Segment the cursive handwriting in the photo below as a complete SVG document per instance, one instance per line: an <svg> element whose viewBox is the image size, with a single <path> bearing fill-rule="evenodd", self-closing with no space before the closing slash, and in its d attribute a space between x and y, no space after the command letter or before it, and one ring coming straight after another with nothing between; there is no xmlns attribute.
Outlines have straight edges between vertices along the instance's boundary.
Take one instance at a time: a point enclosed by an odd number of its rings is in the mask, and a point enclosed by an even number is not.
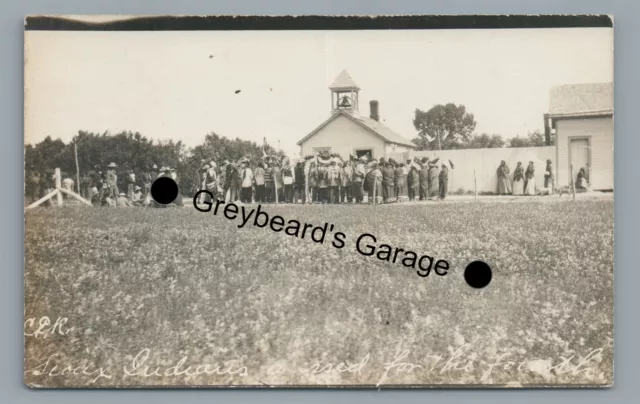
<svg viewBox="0 0 640 404"><path fill-rule="evenodd" d="M489 379L496 370L521 373L525 372L534 373L547 379L566 374L576 376L589 371L602 361L603 348L594 349L585 356L562 357L554 364L551 359L532 359L512 358L508 353L500 355L495 359L485 358L479 361L476 354L470 350L470 344L464 344L453 351L453 348L448 355L428 355L423 363L410 360L410 350L402 350L389 361L379 367L371 361L372 355L367 354L360 359L352 363L346 361L336 362L313 362L300 365L279 361L268 366L267 375L285 375L292 376L291 371L313 376L345 374L369 376L379 378L375 386L380 387L389 379L397 376L413 374L412 379L419 380L422 373L430 373L461 372L472 375L478 383L493 382ZM185 355L178 360L154 359L150 348L144 348L137 353L130 362L121 368L125 377L194 377L203 375L216 376L236 376L245 377L249 375L247 367L234 361L224 361L219 364L189 363L189 357ZM24 373L36 376L92 376L92 384L102 378L111 379L110 367L97 367L83 361L78 364L60 364L60 354L56 353ZM65 335L61 323L56 327L38 327L39 331L34 331L33 335L50 335L52 328ZM35 319L31 319L30 327L34 327ZM45 321L40 324L51 324Z"/></svg>
<svg viewBox="0 0 640 404"><path fill-rule="evenodd" d="M400 362L404 359L409 355L409 351L405 350L400 353L393 361L385 364L383 373L381 377L376 385L378 387L386 380L388 376L390 371L395 371L403 373L409 373L417 369L422 369L424 366L408 362Z"/></svg>
<svg viewBox="0 0 640 404"><path fill-rule="evenodd" d="M126 376L151 377L190 376L198 376L203 374L210 375L227 375L231 376L236 375L244 377L248 375L248 369L244 366L240 366L236 368L217 365L217 366L206 364L184 366L188 359L188 356L182 357L175 365L165 368L158 366L154 367L146 364L149 359L151 352L149 348L144 348L134 357L130 365L122 367Z"/></svg>
<svg viewBox="0 0 640 404"><path fill-rule="evenodd" d="M75 375L96 376L90 383L94 383L101 378L111 379L112 377L109 373L109 367L104 368L100 367L96 368L89 365L78 365L72 364L60 365L53 363L54 358L61 355L57 353L48 357L44 363L38 365L32 369L25 371L25 375L30 373L35 376L48 376L50 377Z"/></svg>
<svg viewBox="0 0 640 404"><path fill-rule="evenodd" d="M327 363L323 364L319 363L316 363L308 367L304 366L298 369L299 371L305 373L309 373L313 375L333 373L335 372L340 373L354 373L361 374L362 369L366 366L370 358L370 354L366 354L360 362L349 365L344 361L339 363L335 366L331 363Z"/></svg>
<svg viewBox="0 0 640 404"><path fill-rule="evenodd" d="M24 335L27 336L37 338L40 336L45 337L57 334L63 336L67 335L71 330L72 328L63 329L65 325L69 319L65 317L64 318L58 317L53 325L51 325L51 320L48 316L44 316L39 319L36 329L36 317L28 318L24 323ZM35 332L27 332L27 329L32 329L35 328Z"/></svg>

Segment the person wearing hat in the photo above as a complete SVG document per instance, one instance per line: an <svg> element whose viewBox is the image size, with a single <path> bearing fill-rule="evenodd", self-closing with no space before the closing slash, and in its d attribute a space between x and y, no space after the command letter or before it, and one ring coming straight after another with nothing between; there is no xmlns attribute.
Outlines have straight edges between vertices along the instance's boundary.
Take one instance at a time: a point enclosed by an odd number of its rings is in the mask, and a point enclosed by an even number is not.
<svg viewBox="0 0 640 404"><path fill-rule="evenodd" d="M305 189L305 163L303 159L299 159L294 168L294 198L293 196L294 203L298 203L299 199L304 205L306 196Z"/></svg>
<svg viewBox="0 0 640 404"><path fill-rule="evenodd" d="M231 161L227 160L225 162L224 177L223 198L225 201L234 202L238 200L237 189L237 179L239 176L237 168Z"/></svg>
<svg viewBox="0 0 640 404"><path fill-rule="evenodd" d="M116 202L116 206L119 207L132 207L133 205L131 201L129 200L124 192L121 192L117 197Z"/></svg>
<svg viewBox="0 0 640 404"><path fill-rule="evenodd" d="M284 202L284 184L283 180L282 169L279 162L275 160L272 166L272 170L275 190L274 191L274 198L277 198L277 202Z"/></svg>
<svg viewBox="0 0 640 404"><path fill-rule="evenodd" d="M169 177L175 181L177 184L178 180L177 175L177 170L174 168L170 168Z"/></svg>
<svg viewBox="0 0 640 404"><path fill-rule="evenodd" d="M328 171L327 167L323 164L319 162L317 169L317 188L318 198L317 196L319 202L324 204L328 202L329 198L328 185L329 184L328 177Z"/></svg>
<svg viewBox="0 0 640 404"><path fill-rule="evenodd" d="M142 189L140 186L136 185L135 184L131 199L132 204L135 206L141 206L143 201Z"/></svg>
<svg viewBox="0 0 640 404"><path fill-rule="evenodd" d="M341 185L341 169L337 165L336 160L331 160L330 164L327 170L328 186L329 197L328 199L329 203L334 204L339 202L339 188Z"/></svg>
<svg viewBox="0 0 640 404"><path fill-rule="evenodd" d="M91 197L90 201L92 205L96 207L100 207L102 202L100 196L99 189L95 186L94 185L91 191Z"/></svg>
<svg viewBox="0 0 640 404"><path fill-rule="evenodd" d="M117 165L112 161L107 167L106 177L106 181L109 189L109 193L111 197L114 201L117 200L118 195L119 195L117 183L118 178L116 172Z"/></svg>
<svg viewBox="0 0 640 404"><path fill-rule="evenodd" d="M404 195L404 185L406 182L404 175L403 164L398 162L394 170L394 193L395 199L398 203Z"/></svg>
<svg viewBox="0 0 640 404"><path fill-rule="evenodd" d="M216 197L216 193L213 193L209 188L209 182L213 182L213 185L215 185L215 178L209 178L209 172L210 166L207 162L200 167L198 175L198 181L197 192L204 191L212 192L212 196ZM211 199L209 195L205 193L201 193L198 198L198 203L210 203Z"/></svg>
<svg viewBox="0 0 640 404"><path fill-rule="evenodd" d="M150 175L151 183L153 183L157 178L159 174L158 171L158 166L155 164L153 164L150 171Z"/></svg>
<svg viewBox="0 0 640 404"><path fill-rule="evenodd" d="M366 172L365 171L366 158L363 156L358 160L356 161L356 165L353 171L352 180L352 193L355 203L363 203L364 192L363 185Z"/></svg>
<svg viewBox="0 0 640 404"><path fill-rule="evenodd" d="M247 160L242 160L240 166L241 189L240 194L240 199L242 203L252 203L252 197L253 185L254 181L253 172L250 167Z"/></svg>
<svg viewBox="0 0 640 404"><path fill-rule="evenodd" d="M283 160L282 174L283 182L283 191L284 199L285 203L293 203L294 194L293 196L295 177L295 169L291 166L289 158L285 157Z"/></svg>
<svg viewBox="0 0 640 404"><path fill-rule="evenodd" d="M310 203L318 203L318 184L319 186L317 165L315 161L311 161L309 164L308 181L308 188L309 196L308 196Z"/></svg>
<svg viewBox="0 0 640 404"><path fill-rule="evenodd" d="M255 195L256 203L265 203L265 184L266 180L265 175L264 163L259 161L256 166L254 171L255 191Z"/></svg>
<svg viewBox="0 0 640 404"><path fill-rule="evenodd" d="M152 177L152 168L147 165L146 164L145 168L141 174L141 178L142 188L141 186L142 199L144 199L150 192L151 186L153 182Z"/></svg>
<svg viewBox="0 0 640 404"><path fill-rule="evenodd" d="M125 178L124 177L125 183L125 187L127 191L126 194L129 199L132 199L134 191L134 189L136 185L136 178L134 170L127 170Z"/></svg>
<svg viewBox="0 0 640 404"><path fill-rule="evenodd" d="M383 180L383 175L381 171L378 167L378 163L374 161L370 166L370 171L367 173L366 178L368 196L368 200L370 204L377 203L380 198L382 192Z"/></svg>
<svg viewBox="0 0 640 404"><path fill-rule="evenodd" d="M383 191L382 189L383 201L385 203L390 203L394 193L394 176L395 176L391 161L388 161L380 166L382 167L381 171L383 176Z"/></svg>
<svg viewBox="0 0 640 404"><path fill-rule="evenodd" d="M348 160L344 164L342 168L341 177L341 191L340 200L341 202L350 203L353 198L352 190L353 172L353 168L352 161Z"/></svg>

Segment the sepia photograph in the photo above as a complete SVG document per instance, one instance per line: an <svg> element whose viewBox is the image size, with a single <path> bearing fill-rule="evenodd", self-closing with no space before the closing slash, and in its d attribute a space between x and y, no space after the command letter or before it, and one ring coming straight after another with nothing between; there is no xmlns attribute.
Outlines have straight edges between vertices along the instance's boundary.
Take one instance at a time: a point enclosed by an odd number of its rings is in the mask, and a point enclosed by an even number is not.
<svg viewBox="0 0 640 404"><path fill-rule="evenodd" d="M614 70L613 25L548 28L296 29L100 29L93 25L126 17L68 17L65 29L44 24L24 32L24 383L31 388L239 387L346 387L350 388L461 387L609 387L613 385L614 239Z"/></svg>

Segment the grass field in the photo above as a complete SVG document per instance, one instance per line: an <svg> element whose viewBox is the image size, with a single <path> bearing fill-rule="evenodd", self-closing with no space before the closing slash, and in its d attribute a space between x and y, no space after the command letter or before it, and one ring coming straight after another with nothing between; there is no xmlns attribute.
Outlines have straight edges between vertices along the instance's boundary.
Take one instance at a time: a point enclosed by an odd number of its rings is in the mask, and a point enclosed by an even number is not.
<svg viewBox="0 0 640 404"><path fill-rule="evenodd" d="M29 385L50 386L204 385L215 384L275 385L398 384L612 384L613 374L613 201L578 201L574 203L460 204L421 206L264 206L266 213L317 225L329 222L346 234L346 246L340 249L249 225L239 229L238 222L192 209L96 209L76 207L27 211L25 234L25 319L34 318L25 328L25 380ZM446 276L419 277L415 271L356 253L355 240L362 233L372 233L380 242L447 260L452 267ZM471 289L462 278L466 263L481 258L493 267L493 281L485 289ZM42 316L68 318L68 322L50 333L33 334ZM96 373L101 366L108 378Z"/></svg>

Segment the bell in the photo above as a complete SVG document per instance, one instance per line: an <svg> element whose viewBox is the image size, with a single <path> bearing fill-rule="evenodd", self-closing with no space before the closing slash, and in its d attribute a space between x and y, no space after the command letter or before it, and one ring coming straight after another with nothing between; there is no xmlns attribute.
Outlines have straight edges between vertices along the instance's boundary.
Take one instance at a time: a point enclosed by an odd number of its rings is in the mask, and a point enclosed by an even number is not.
<svg viewBox="0 0 640 404"><path fill-rule="evenodd" d="M348 97L346 96L344 96L341 101L340 103L340 107L345 108L349 108L351 105Z"/></svg>

